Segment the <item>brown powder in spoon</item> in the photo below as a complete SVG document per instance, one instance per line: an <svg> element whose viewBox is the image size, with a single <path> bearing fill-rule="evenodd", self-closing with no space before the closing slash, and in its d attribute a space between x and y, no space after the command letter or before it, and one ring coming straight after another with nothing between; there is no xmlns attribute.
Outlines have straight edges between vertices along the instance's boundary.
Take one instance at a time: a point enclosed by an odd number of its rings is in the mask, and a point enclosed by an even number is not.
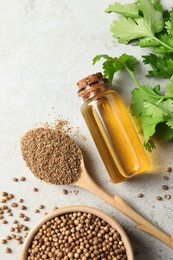
<svg viewBox="0 0 173 260"><path fill-rule="evenodd" d="M23 137L21 140L21 149L23 158L28 166L35 176L42 180L53 184L64 185L70 184L75 182L79 179L81 172L81 162L82 154L79 147L71 137L61 129L55 129L47 127L42 127L29 130Z"/></svg>

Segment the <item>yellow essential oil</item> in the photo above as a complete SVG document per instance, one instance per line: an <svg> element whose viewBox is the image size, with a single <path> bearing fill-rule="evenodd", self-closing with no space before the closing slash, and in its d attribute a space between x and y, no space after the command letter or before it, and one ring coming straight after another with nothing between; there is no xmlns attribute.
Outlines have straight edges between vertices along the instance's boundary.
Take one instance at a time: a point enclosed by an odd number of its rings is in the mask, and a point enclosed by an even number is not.
<svg viewBox="0 0 173 260"><path fill-rule="evenodd" d="M150 166L150 163L139 137L131 120L129 114L122 101L118 93L109 87L107 79L103 78L101 73L97 73L83 79L77 83L80 89L77 93L84 98L84 103L81 108L81 111L91 134L102 159L113 183L118 183L128 178L144 172L148 170Z"/></svg>

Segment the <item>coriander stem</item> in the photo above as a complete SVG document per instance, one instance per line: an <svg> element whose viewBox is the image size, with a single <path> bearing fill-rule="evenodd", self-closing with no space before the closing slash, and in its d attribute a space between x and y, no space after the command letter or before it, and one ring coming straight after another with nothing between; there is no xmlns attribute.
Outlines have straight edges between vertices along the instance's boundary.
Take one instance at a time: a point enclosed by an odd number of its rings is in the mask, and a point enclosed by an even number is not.
<svg viewBox="0 0 173 260"><path fill-rule="evenodd" d="M147 95L152 97L156 99L160 99L158 100L163 99L172 99L172 96L168 96L154 95L150 94L147 92L145 90L140 84L136 78L133 71L132 72L129 68L125 66L125 68L128 72L132 78L134 82L135 82L137 86L142 92L147 93Z"/></svg>
<svg viewBox="0 0 173 260"><path fill-rule="evenodd" d="M128 72L138 87L138 88L142 90L141 87L141 86L135 76L133 72L134 71L132 71L127 67L125 65L125 68Z"/></svg>
<svg viewBox="0 0 173 260"><path fill-rule="evenodd" d="M168 49L172 52L173 52L173 48L162 41L156 37L152 38L161 44L161 45Z"/></svg>

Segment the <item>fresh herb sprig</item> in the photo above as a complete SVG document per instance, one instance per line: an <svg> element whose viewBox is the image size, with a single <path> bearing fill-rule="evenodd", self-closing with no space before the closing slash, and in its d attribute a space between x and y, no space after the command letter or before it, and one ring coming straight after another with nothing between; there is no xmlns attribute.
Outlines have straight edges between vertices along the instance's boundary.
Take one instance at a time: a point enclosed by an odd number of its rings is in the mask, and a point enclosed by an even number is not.
<svg viewBox="0 0 173 260"><path fill-rule="evenodd" d="M117 39L119 43L127 44L135 41L135 45L139 45L141 47L152 47L153 53L143 56L143 60L144 64L148 64L151 66L151 70L148 72L148 76L153 77L159 77L170 78L173 74L173 9L169 11L168 10L164 10L159 0L139 0L132 3L123 5L117 2L109 6L105 11L108 13L116 13L120 15L119 19L113 21L110 27L113 37Z"/></svg>
<svg viewBox="0 0 173 260"><path fill-rule="evenodd" d="M135 76L134 72L136 65L136 61L135 57L124 54L119 57L120 58L115 57L113 58L105 54L101 55L97 55L93 60L93 65L101 59L106 59L103 63L103 68L104 76L108 78L111 83L115 73L124 69L128 72L134 81L137 86L138 87L132 90L132 95L131 110L133 115L139 117L144 137L144 146L148 151L152 151L155 146L152 138L154 135L158 136L161 140L168 141L173 140L173 76L167 86L166 85L167 90L164 95L160 93L160 86L158 85L153 88L147 85L141 85Z"/></svg>

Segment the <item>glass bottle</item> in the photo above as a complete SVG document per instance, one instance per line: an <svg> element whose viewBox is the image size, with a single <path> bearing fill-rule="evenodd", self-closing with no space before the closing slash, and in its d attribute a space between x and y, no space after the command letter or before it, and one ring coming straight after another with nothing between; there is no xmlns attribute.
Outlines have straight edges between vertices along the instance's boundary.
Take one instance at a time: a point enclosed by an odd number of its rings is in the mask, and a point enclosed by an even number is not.
<svg viewBox="0 0 173 260"><path fill-rule="evenodd" d="M148 170L150 166L150 163L146 153L133 124L130 118L129 114L118 93L111 89L106 78L103 78L102 73L96 73L81 80L77 83L78 89L79 87L78 95L83 98L84 102L81 108L81 111L91 134L102 159L113 183L118 183L138 174L142 173Z"/></svg>

